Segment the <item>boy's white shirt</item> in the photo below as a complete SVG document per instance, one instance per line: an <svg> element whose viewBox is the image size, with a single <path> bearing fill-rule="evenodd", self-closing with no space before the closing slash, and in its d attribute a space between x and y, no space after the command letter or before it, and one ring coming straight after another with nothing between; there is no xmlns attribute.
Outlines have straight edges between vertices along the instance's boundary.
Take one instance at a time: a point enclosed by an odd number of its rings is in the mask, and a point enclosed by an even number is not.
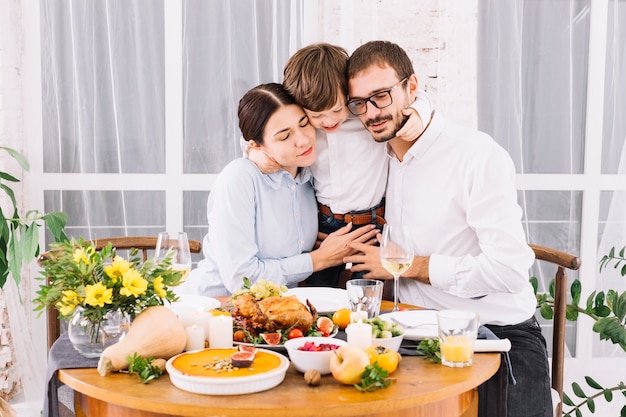
<svg viewBox="0 0 626 417"><path fill-rule="evenodd" d="M336 132L328 133L320 129L316 129L316 145L317 157L316 161L311 167L314 178L313 183L317 200L320 203L330 207L332 212L340 214L356 211L366 210L379 204L385 193L387 182L389 159L385 151L385 143L377 143L365 128L358 117L350 115ZM410 107L416 109L424 124L428 123L432 109L432 104L427 94L419 90L416 99ZM244 155L247 155L248 142L241 138L240 142Z"/></svg>

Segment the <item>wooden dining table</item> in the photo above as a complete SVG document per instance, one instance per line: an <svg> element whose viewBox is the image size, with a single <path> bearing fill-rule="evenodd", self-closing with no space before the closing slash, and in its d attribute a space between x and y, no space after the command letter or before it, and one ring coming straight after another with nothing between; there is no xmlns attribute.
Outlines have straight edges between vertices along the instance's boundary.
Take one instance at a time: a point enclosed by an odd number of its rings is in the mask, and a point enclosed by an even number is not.
<svg viewBox="0 0 626 417"><path fill-rule="evenodd" d="M476 417L478 412L478 400L477 387L495 374L499 367L501 355L497 353L476 353L472 367L452 368L430 362L419 356L403 356L398 369L392 374L393 382L389 387L366 393L361 392L352 386L341 384L330 375L323 376L318 386L309 386L305 382L302 374L290 365L283 382L274 388L266 391L243 395L221 396L197 394L182 390L174 386L167 375L144 385L134 374L114 373L102 378L94 368L62 369L58 371L58 379L75 391L75 405L77 417L157 417L174 416L197 417L201 416L290 417L320 416L325 417L363 416L380 417L437 417Z"/></svg>

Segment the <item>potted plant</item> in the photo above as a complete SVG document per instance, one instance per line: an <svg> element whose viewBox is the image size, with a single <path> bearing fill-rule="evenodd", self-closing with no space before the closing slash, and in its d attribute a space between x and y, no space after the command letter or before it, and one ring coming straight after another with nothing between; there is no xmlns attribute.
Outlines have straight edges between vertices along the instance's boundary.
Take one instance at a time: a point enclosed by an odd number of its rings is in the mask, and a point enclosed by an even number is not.
<svg viewBox="0 0 626 417"><path fill-rule="evenodd" d="M592 330L599 335L601 340L606 340L618 345L626 352L626 292L620 293L612 289L598 292L594 291L587 297L584 307L579 305L582 291L580 280L575 280L571 285L570 289L572 300L566 307L566 318L570 321L576 321L580 314L584 314L594 320ZM609 402L613 401L614 393L621 393L622 398L626 398L626 385L624 381L620 381L611 387L605 387L596 382L591 376L585 376L585 389L577 382L572 383L573 397L563 393L563 416L582 416L581 408L587 407L593 414L595 410L595 400L601 398ZM600 261L599 272L612 265L622 276L626 276L626 247L622 247L618 252L614 246ZM554 304L554 281L552 281L549 288L549 293L536 294L541 316L545 319L552 319ZM534 276L531 280L536 293L537 289L537 280ZM626 404L621 409L620 415L626 417Z"/></svg>
<svg viewBox="0 0 626 417"><path fill-rule="evenodd" d="M143 262L136 249L131 250L128 260L117 254L110 241L104 248L97 250L94 241L73 240L53 243L41 263L43 267L41 272L43 283L37 292L38 296L34 301L36 311L44 311L45 307L53 306L57 309L61 318L69 319L68 336L77 351L87 357L98 357L106 347L117 342L127 331L131 320L142 311L151 306L163 305L165 300L172 302L178 297L169 287L179 285L183 272L171 268L175 250L168 251L163 259L156 261L153 256Z"/></svg>
<svg viewBox="0 0 626 417"><path fill-rule="evenodd" d="M39 228L44 225L48 228L56 241L68 240L64 230L67 220L67 214L60 212L43 213L37 210L28 210L22 217L19 212L14 190L10 187L11 183L19 183L19 179L7 172L0 171L0 188L6 195L11 204L10 211L6 216L0 206L0 289L4 286L10 273L19 289L21 278L21 267L28 264L39 256ZM0 149L16 160L24 171L29 171L28 161L22 154L15 150L7 147L0 147Z"/></svg>

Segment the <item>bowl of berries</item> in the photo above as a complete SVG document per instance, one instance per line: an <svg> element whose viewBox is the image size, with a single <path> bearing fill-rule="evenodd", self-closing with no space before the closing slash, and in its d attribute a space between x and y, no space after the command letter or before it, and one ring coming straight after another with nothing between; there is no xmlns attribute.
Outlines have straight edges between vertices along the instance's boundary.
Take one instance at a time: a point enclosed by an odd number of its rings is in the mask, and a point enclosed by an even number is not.
<svg viewBox="0 0 626 417"><path fill-rule="evenodd" d="M330 374L330 360L336 349L347 344L345 340L329 337L302 337L288 340L284 345L288 353L289 358L297 370L303 373L309 370L314 369L318 371L321 375Z"/></svg>

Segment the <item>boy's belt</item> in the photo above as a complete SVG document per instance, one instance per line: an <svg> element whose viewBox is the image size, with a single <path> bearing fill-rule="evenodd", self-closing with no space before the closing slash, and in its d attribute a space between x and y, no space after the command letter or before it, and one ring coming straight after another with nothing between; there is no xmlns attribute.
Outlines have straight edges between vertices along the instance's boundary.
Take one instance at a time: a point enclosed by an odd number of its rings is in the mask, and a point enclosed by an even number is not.
<svg viewBox="0 0 626 417"><path fill-rule="evenodd" d="M319 212L327 216L332 216L334 219L348 223L352 222L353 226L359 226L377 223L381 225L385 224L384 215L384 205L371 210L362 212L354 212L343 214L332 213L329 207L320 203L318 204Z"/></svg>

